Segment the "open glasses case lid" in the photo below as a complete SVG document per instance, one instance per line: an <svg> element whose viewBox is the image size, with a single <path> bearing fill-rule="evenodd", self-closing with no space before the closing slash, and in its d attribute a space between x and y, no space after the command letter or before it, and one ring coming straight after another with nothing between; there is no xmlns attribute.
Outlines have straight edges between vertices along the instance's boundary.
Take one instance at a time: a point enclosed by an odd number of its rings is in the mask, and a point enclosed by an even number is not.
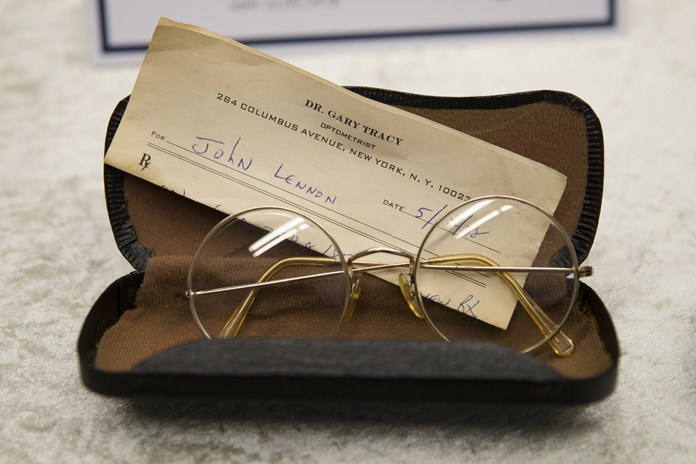
<svg viewBox="0 0 696 464"><path fill-rule="evenodd" d="M449 342L398 334L395 339L385 339L376 328L352 339L302 340L264 339L205 340L197 331L184 301L175 302L172 297L185 289L185 272L147 265L156 256L191 257L205 234L222 216L218 212L105 165L105 183L107 207L117 246L136 270L112 283L98 298L85 321L77 346L84 385L99 393L122 396L160 394L262 398L535 402L554 403L586 403L606 397L615 386L619 353L616 335L609 315L601 299L583 282L575 308L563 328L576 341L576 353L560 359L549 352L524 355L505 347L479 342ZM600 123L592 109L577 97L563 92L543 91L484 97L431 97L370 88L350 88L361 95L423 116L543 163L567 175L568 185L555 215L570 235L580 262L588 255L597 229L603 185L603 143ZM151 308L138 314L139 289L148 275L147 270L165 283L165 288L149 292ZM107 127L106 145L108 149L128 102L128 97L118 104ZM391 312L376 322L365 322L368 327L391 322Z"/></svg>

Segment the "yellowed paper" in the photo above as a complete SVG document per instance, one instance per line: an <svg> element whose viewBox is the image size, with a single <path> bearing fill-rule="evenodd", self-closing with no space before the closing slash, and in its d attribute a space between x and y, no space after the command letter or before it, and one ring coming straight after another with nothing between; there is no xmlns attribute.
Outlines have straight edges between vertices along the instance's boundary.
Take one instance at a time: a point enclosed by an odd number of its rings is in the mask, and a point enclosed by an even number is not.
<svg viewBox="0 0 696 464"><path fill-rule="evenodd" d="M485 142L417 116L362 97L287 64L204 29L161 19L155 32L125 114L105 159L108 164L229 214L257 206L288 206L312 217L327 228L347 255L375 246L386 246L414 253L430 225L453 206L466 199L484 195L499 194L517 196L533 202L550 212L554 211L565 187L565 177L552 169ZM505 329L514 308L514 298L481 292L475 296L484 303L475 317ZM454 290L445 285L447 293L434 291L445 300L458 302L472 293L467 287ZM316 249L330 255L334 251L317 244ZM539 243L542 237L529 237L532 243ZM532 249L527 264L535 257Z"/></svg>

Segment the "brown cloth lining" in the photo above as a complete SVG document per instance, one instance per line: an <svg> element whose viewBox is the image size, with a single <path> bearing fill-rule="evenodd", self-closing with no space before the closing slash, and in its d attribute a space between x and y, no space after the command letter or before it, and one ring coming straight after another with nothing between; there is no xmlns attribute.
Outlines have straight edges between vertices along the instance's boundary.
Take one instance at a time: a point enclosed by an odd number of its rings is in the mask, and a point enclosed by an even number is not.
<svg viewBox="0 0 696 464"><path fill-rule="evenodd" d="M169 257L152 258L137 297L136 308L125 313L116 325L107 331L99 343L95 364L97 368L107 371L127 371L155 354L202 337L192 318L188 302L179 296L186 288L186 278L190 261L188 257ZM438 336L430 329L426 322L413 316L408 309L396 286L365 276L359 305L351 319L342 326L336 338L395 340L437 340ZM533 355L567 377L580 378L599 374L612 364L596 331L590 316L582 311L578 304L562 330L576 342L576 354L566 358L558 358L546 346ZM296 296L295 301L302 307L302 296Z"/></svg>
<svg viewBox="0 0 696 464"><path fill-rule="evenodd" d="M205 234L222 216L217 212L131 176L125 175L124 186L129 213L141 244L154 251L155 256L149 260L144 282L137 296L137 307L125 313L116 325L109 329L98 345L96 367L108 371L126 371L154 354L202 337L194 323L186 301L176 296L186 289L186 276L192 255ZM542 102L511 108L491 110L449 110L406 107L402 108L485 140L552 167L568 176L568 184L555 215L571 236L575 230L583 204L587 173L587 136L583 116L563 106ZM340 331L339 337L358 339L437 339L424 321L417 319L410 314L396 286L370 278L363 286L361 302L354 316ZM612 362L603 345L591 316L578 304L562 329L576 342L576 353L568 358L558 358L547 348L533 355L567 377L583 378L604 372ZM455 170L458 163L453 159L452 165Z"/></svg>

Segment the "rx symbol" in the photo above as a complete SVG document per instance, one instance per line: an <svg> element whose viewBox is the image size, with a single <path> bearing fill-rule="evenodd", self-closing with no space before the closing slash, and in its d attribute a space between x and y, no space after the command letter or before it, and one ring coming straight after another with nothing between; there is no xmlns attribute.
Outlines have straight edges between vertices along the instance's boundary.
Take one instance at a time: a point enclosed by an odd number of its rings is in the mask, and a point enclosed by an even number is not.
<svg viewBox="0 0 696 464"><path fill-rule="evenodd" d="M151 162L151 155L148 154L144 152L139 164L141 167L141 171L147 169L149 166Z"/></svg>

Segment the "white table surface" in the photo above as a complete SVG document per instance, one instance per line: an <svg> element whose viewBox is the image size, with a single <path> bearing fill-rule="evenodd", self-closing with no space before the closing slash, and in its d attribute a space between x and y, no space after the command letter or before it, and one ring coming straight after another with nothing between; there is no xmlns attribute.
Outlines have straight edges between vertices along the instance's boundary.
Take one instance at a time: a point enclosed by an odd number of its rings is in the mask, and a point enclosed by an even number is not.
<svg viewBox="0 0 696 464"><path fill-rule="evenodd" d="M101 152L106 122L115 103L132 90L138 66L94 66L89 62L86 6L79 0L43 2L0 0L0 254L3 262L0 272L0 462L452 462L696 462L696 286L694 282L696 255L696 27L696 1L621 1L619 28L608 31L512 33L329 47L284 55L288 61L339 84L373 86L426 94L481 95L540 89L562 89L584 98L600 116L605 134L606 170L604 203L597 239L587 262L598 270L590 282L611 311L620 339L622 355L618 388L607 400L584 407L552 408L541 407L243 403L200 401L132 401L99 396L83 388L79 376L75 342L85 315L96 297L113 280L131 270L114 245L103 201Z"/></svg>

